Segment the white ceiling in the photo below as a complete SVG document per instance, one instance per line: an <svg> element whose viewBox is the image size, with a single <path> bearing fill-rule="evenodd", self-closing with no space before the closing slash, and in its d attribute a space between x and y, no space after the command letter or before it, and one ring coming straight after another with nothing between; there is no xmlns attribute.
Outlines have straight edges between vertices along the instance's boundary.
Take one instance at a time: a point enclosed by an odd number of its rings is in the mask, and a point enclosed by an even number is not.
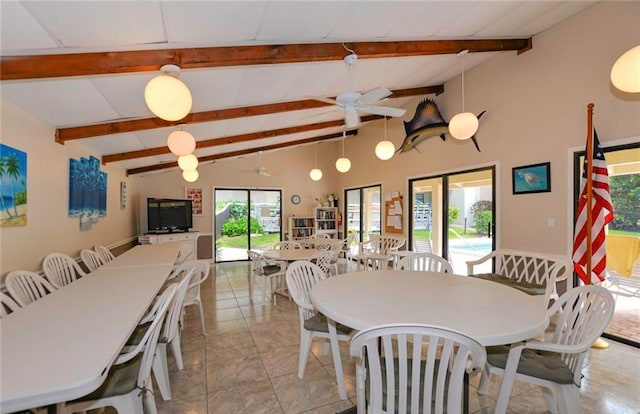
<svg viewBox="0 0 640 414"><path fill-rule="evenodd" d="M579 12L594 1L357 1L1 1L1 55L6 56L223 46L459 39L528 38ZM1 81L2 98L11 102L53 127L64 128L129 119L153 117L143 100L144 86L157 72ZM335 61L225 67L182 70L180 77L190 88L193 98L192 113L229 108L308 99L310 95L332 97L348 89L348 71L343 61ZM362 59L356 62L353 72L353 89L362 92L380 86L393 90L439 85L461 73L460 57L451 55ZM199 141L340 119L342 114L325 107L218 121L189 124L188 129ZM157 128L148 130L82 139L83 144L100 155L106 155L162 147L173 128ZM197 157L257 147L339 132L339 127L196 150ZM130 169L176 161L175 156L168 154L116 162L124 168ZM464 60L467 69L496 55L492 53L470 53ZM391 97L384 105L403 107L412 99Z"/></svg>

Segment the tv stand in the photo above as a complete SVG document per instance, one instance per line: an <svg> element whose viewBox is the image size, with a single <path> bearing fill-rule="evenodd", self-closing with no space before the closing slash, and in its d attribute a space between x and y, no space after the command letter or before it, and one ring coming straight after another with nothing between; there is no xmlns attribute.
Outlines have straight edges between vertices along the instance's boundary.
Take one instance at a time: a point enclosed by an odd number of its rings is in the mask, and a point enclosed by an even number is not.
<svg viewBox="0 0 640 414"><path fill-rule="evenodd" d="M197 260L197 239L199 236L199 232L175 232L173 233L148 233L138 237L139 244L160 244L174 242L180 242L180 251L176 262L181 262L184 260Z"/></svg>

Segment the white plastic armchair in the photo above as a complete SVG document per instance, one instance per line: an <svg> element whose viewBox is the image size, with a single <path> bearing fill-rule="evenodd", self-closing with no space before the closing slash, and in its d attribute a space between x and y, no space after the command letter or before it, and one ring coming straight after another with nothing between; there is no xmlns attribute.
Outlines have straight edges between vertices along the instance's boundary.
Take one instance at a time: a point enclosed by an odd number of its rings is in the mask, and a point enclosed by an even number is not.
<svg viewBox="0 0 640 414"><path fill-rule="evenodd" d="M623 275L614 270L608 270L607 280L612 288L611 292L617 295L629 297L635 297L640 298L640 255L635 261L630 277Z"/></svg>
<svg viewBox="0 0 640 414"><path fill-rule="evenodd" d="M207 260L198 260L196 261L188 261L175 266L168 278L170 280L176 277L183 276L190 272L192 269L195 272L191 280L184 302L184 307L195 305L198 307L201 323L203 335L206 335L206 331L204 313L200 291L200 286L209 277L210 266Z"/></svg>
<svg viewBox="0 0 640 414"><path fill-rule="evenodd" d="M53 286L57 288L60 288L70 283L74 282L77 278L82 277L87 275L73 258L61 253L51 253L44 258L42 267L46 277Z"/></svg>
<svg viewBox="0 0 640 414"><path fill-rule="evenodd" d="M15 300L8 295L1 291L0 292L0 319L8 315L8 314L17 310L20 308L19 304L15 302Z"/></svg>
<svg viewBox="0 0 640 414"><path fill-rule="evenodd" d="M88 249L84 249L80 251L80 256L83 262L89 271L92 272L94 271L104 264L104 263L100 255L96 252L92 250Z"/></svg>
<svg viewBox="0 0 640 414"><path fill-rule="evenodd" d="M415 253L403 257L398 263L397 268L401 270L428 271L446 273L453 273L453 269L448 261L440 256L430 253Z"/></svg>
<svg viewBox="0 0 640 414"><path fill-rule="evenodd" d="M275 244L274 243L273 249L276 250L285 250L302 249L302 244L298 242L294 241L281 241Z"/></svg>
<svg viewBox="0 0 640 414"><path fill-rule="evenodd" d="M375 264L374 268L380 267L383 264L387 264L393 259L391 252L396 251L405 244L406 240L403 236L381 235L376 235L372 234L370 240L359 244L358 254L354 257L358 263L358 267L366 270L371 263Z"/></svg>
<svg viewBox="0 0 640 414"><path fill-rule="evenodd" d="M370 328L355 335L351 341L350 352L352 358L356 358L356 397L358 414L373 413L462 413L461 405L465 373L479 372L485 364L486 356L484 347L474 339L460 333L426 325L412 324L393 324Z"/></svg>
<svg viewBox="0 0 640 414"><path fill-rule="evenodd" d="M22 270L17 270L8 273L5 280L6 288L10 294L21 307L27 306L29 304L38 300L57 289L44 278L38 274L30 271Z"/></svg>
<svg viewBox="0 0 640 414"><path fill-rule="evenodd" d="M114 259L115 257L107 247L100 245L96 245L95 247L94 245L94 250L99 254L104 264Z"/></svg>
<svg viewBox="0 0 640 414"><path fill-rule="evenodd" d="M251 250L247 250L248 257L253 262L253 286L261 285L263 304L265 304L268 296L274 305L275 303L275 293L276 283L282 279L285 275L286 263L274 261L267 261L261 253ZM267 288L267 283L269 287Z"/></svg>
<svg viewBox="0 0 640 414"><path fill-rule="evenodd" d="M506 412L513 384L517 380L543 387L543 394L548 411L555 413L570 414L579 412L579 389L581 382L583 362L587 352L594 342L602 333L613 316L615 304L612 294L601 286L588 285L571 289L561 296L548 310L549 317L558 316L557 323L550 339L543 341L535 339L509 346L487 347L487 362L477 391L481 394L486 394L489 380L489 374L498 374L504 376L495 413L501 414Z"/></svg>
<svg viewBox="0 0 640 414"><path fill-rule="evenodd" d="M538 295L545 304L551 298L557 299L556 289L556 282L564 280L572 268L567 257L542 253L503 249L497 249L479 259L467 262L468 275L504 284L513 287L531 295ZM493 272L475 273L474 267L479 266L488 267L493 259Z"/></svg>

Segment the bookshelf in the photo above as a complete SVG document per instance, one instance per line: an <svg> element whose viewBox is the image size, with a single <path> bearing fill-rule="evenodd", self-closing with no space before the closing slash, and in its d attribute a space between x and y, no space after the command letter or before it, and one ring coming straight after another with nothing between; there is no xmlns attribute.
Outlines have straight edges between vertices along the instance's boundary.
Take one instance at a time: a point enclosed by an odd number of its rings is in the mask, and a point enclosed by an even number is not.
<svg viewBox="0 0 640 414"><path fill-rule="evenodd" d="M289 217L288 222L289 232L289 236L290 240L294 240L303 238L307 238L312 235L315 231L315 221L314 217Z"/></svg>
<svg viewBox="0 0 640 414"><path fill-rule="evenodd" d="M315 223L315 230L317 234L328 234L332 238L338 238L338 207L315 207L314 211Z"/></svg>

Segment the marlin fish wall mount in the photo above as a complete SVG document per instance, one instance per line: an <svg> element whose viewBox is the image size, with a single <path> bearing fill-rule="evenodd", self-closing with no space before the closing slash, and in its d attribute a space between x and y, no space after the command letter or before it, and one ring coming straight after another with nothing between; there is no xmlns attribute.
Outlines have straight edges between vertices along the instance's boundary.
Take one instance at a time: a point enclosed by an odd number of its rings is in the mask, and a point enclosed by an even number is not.
<svg viewBox="0 0 640 414"><path fill-rule="evenodd" d="M401 146L396 152L407 152L413 149L417 149L417 145L427 138L434 136L440 136L443 141L445 141L445 134L449 134L449 123L443 119L436 104L433 100L426 98L419 103L412 119L404 124L406 136ZM478 143L474 134L471 138L478 152L480 152ZM486 111L483 111L477 117L479 120Z"/></svg>

